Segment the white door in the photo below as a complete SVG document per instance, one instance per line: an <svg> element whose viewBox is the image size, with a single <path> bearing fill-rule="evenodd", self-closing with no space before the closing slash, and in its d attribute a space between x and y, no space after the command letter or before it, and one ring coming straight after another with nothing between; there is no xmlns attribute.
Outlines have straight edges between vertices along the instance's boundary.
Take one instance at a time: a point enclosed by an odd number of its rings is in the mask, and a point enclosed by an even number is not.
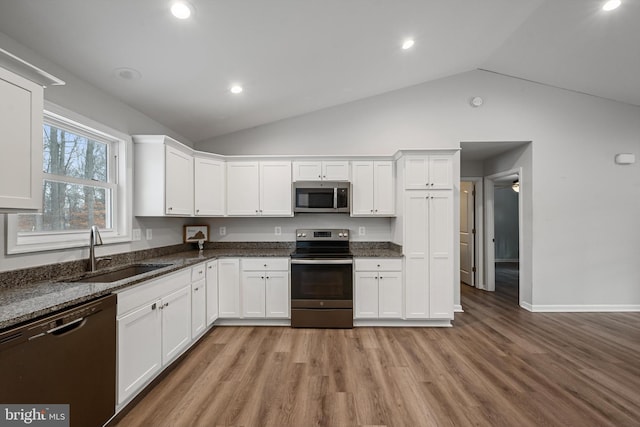
<svg viewBox="0 0 640 427"><path fill-rule="evenodd" d="M240 318L240 294L239 259L218 259L218 286L219 308L219 318Z"/></svg>
<svg viewBox="0 0 640 427"><path fill-rule="evenodd" d="M196 157L194 160L195 211L195 216L222 216L225 212L225 207L224 203L225 197L225 167L224 162L215 159L201 158Z"/></svg>
<svg viewBox="0 0 640 427"><path fill-rule="evenodd" d="M379 301L378 314L379 318L389 318L402 319L402 298L403 294L402 289L402 272L388 272L382 271L379 273L378 286L378 297Z"/></svg>
<svg viewBox="0 0 640 427"><path fill-rule="evenodd" d="M287 271L266 271L266 318L289 318L289 303L290 299L289 292L289 275Z"/></svg>
<svg viewBox="0 0 640 427"><path fill-rule="evenodd" d="M194 180L193 171L193 157L189 154L169 146L167 146L165 164L166 169L165 174L165 213L169 215L174 215L189 216L193 214L194 202L194 197L193 184Z"/></svg>
<svg viewBox="0 0 640 427"><path fill-rule="evenodd" d="M192 313L191 337L194 338L203 333L206 327L206 279L204 278L192 284L192 294L191 298L192 306Z"/></svg>
<svg viewBox="0 0 640 427"><path fill-rule="evenodd" d="M162 358L163 366L170 362L186 348L191 339L191 285L187 286L161 299L162 315Z"/></svg>
<svg viewBox="0 0 640 427"><path fill-rule="evenodd" d="M322 179L332 181L349 181L349 161L322 161Z"/></svg>
<svg viewBox="0 0 640 427"><path fill-rule="evenodd" d="M374 173L373 162L369 161L354 161L352 164L352 200L351 215L354 216L364 215L368 216L374 214Z"/></svg>
<svg viewBox="0 0 640 427"><path fill-rule="evenodd" d="M259 215L259 202L260 198L259 175L259 166L258 162L227 162L227 213L231 216L254 216Z"/></svg>
<svg viewBox="0 0 640 427"><path fill-rule="evenodd" d="M242 305L243 317L248 318L265 318L265 272L250 271L252 272L242 272Z"/></svg>
<svg viewBox="0 0 640 427"><path fill-rule="evenodd" d="M206 296L207 302L206 306L207 326L209 326L218 319L219 306L218 299L218 260L207 262L206 279L207 284L206 287Z"/></svg>
<svg viewBox="0 0 640 427"><path fill-rule="evenodd" d="M378 272L356 272L355 277L355 293L354 297L355 311L355 317L360 319L369 318L378 318Z"/></svg>
<svg viewBox="0 0 640 427"><path fill-rule="evenodd" d="M117 399L119 404L124 402L161 369L162 364L161 341L161 318L160 301L153 301L118 319L117 323L118 333L118 394Z"/></svg>
<svg viewBox="0 0 640 427"><path fill-rule="evenodd" d="M460 184L460 281L470 286L475 286L474 273L474 193L474 186L473 182L468 182L462 181Z"/></svg>
<svg viewBox="0 0 640 427"><path fill-rule="evenodd" d="M271 216L293 216L292 205L292 183L291 162L260 162L260 215Z"/></svg>
<svg viewBox="0 0 640 427"><path fill-rule="evenodd" d="M395 212L395 188L394 169L392 161L376 161L374 164L374 211L375 215L393 215Z"/></svg>

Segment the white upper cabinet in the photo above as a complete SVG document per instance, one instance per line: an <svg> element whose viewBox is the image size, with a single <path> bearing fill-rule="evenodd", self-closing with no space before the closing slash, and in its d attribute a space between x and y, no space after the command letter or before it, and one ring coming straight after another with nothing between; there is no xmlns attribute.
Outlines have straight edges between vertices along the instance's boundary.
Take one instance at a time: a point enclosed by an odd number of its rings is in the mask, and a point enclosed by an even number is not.
<svg viewBox="0 0 640 427"><path fill-rule="evenodd" d="M37 84L0 67L0 127L1 131L0 144L2 151L0 158L0 212L20 212L42 210L42 191L43 179L42 170L43 136L43 88Z"/></svg>
<svg viewBox="0 0 640 427"><path fill-rule="evenodd" d="M417 190L432 189L453 189L453 161L452 156L448 155L409 155L404 158L404 188L408 190L413 189Z"/></svg>
<svg viewBox="0 0 640 427"><path fill-rule="evenodd" d="M342 160L330 161L293 161L293 173L294 181L317 181L321 180L334 181L349 181L349 161L340 161Z"/></svg>
<svg viewBox="0 0 640 427"><path fill-rule="evenodd" d="M272 162L227 162L227 214L231 216L292 216L292 200L291 161L274 161Z"/></svg>
<svg viewBox="0 0 640 427"><path fill-rule="evenodd" d="M166 146L165 183L165 213L168 215L188 216L193 215L194 197L193 160L192 154L170 146Z"/></svg>
<svg viewBox="0 0 640 427"><path fill-rule="evenodd" d="M394 169L392 161L354 161L352 164L352 203L351 216L393 216L395 213L395 198Z"/></svg>
<svg viewBox="0 0 640 427"><path fill-rule="evenodd" d="M221 216L225 215L225 196L226 182L225 163L221 160L203 157L196 155L194 158L194 200L195 210L194 212L196 216Z"/></svg>
<svg viewBox="0 0 640 427"><path fill-rule="evenodd" d="M134 143L134 216L192 216L194 211L194 185L193 158L192 151L182 144L166 136L160 135L139 135L133 137Z"/></svg>

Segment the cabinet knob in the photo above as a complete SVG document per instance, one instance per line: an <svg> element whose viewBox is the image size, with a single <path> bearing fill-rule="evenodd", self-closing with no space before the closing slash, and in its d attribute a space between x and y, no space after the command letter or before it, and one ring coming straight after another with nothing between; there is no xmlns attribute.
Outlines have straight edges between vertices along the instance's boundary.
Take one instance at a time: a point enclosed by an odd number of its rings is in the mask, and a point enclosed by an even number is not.
<svg viewBox="0 0 640 427"><path fill-rule="evenodd" d="M265 277L263 276L261 276L261 279L265 279Z"/></svg>
<svg viewBox="0 0 640 427"><path fill-rule="evenodd" d="M267 276L266 279L269 279L269 276Z"/></svg>
<svg viewBox="0 0 640 427"><path fill-rule="evenodd" d="M194 292L198 291L199 288L195 287L197 288L194 288Z"/></svg>
<svg viewBox="0 0 640 427"><path fill-rule="evenodd" d="M322 176L320 175L318 175L318 178L322 178Z"/></svg>
<svg viewBox="0 0 640 427"><path fill-rule="evenodd" d="M168 210L170 211L174 208L171 207L169 207Z"/></svg>
<svg viewBox="0 0 640 427"><path fill-rule="evenodd" d="M431 183L430 186L433 186L434 184L435 183Z"/></svg>
<svg viewBox="0 0 640 427"><path fill-rule="evenodd" d="M255 212L258 213L260 211L256 209Z"/></svg>
<svg viewBox="0 0 640 427"><path fill-rule="evenodd" d="M198 209L196 209L196 213L199 213L201 211Z"/></svg>
<svg viewBox="0 0 640 427"><path fill-rule="evenodd" d="M153 305L152 303L151 309L154 310L157 308L157 304L155 302Z"/></svg>
<svg viewBox="0 0 640 427"><path fill-rule="evenodd" d="M377 208L376 210L375 208L375 212L378 212Z"/></svg>

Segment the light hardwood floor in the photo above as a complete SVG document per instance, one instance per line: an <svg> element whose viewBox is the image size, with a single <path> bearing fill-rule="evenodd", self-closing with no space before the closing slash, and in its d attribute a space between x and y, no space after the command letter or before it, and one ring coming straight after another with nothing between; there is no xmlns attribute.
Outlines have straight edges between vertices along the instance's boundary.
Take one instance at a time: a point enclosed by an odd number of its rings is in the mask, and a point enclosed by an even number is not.
<svg viewBox="0 0 640 427"><path fill-rule="evenodd" d="M217 327L172 371L114 426L365 426L640 426L640 313L594 313L552 314L530 313L517 307L512 296L498 293L490 294L463 285L462 303L466 313L456 313L454 328L359 328L351 330L305 330L282 327Z"/></svg>

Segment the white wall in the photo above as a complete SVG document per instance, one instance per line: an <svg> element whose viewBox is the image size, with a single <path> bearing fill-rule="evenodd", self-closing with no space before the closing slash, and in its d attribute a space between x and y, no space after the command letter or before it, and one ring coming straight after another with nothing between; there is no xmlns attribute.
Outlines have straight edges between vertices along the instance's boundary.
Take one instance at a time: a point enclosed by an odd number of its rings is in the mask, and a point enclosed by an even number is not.
<svg viewBox="0 0 640 427"><path fill-rule="evenodd" d="M196 145L198 149L226 154L390 154L401 148L457 148L460 141L533 141L527 149L531 166L523 178L532 193L525 224L525 247L529 252L532 283L527 300L536 308L573 305L640 306L640 283L634 267L640 255L640 227L636 224L640 211L640 164L616 166L612 159L616 153L625 152L640 154L640 107L629 105L480 71L467 73L224 136ZM471 108L468 100L474 96L482 96L486 103L480 108Z"/></svg>
<svg viewBox="0 0 640 427"><path fill-rule="evenodd" d="M167 134L189 145L193 143L134 109L76 77L60 66L49 61L0 32L0 47L41 68L66 82L66 86L51 86L45 89L45 99L122 132L126 134ZM182 224L187 222L183 219L139 219L137 222L134 217L133 228L143 228L143 240L129 244L106 245L95 249L98 256L152 247L157 247L180 243L182 242ZM50 251L24 255L6 255L6 250L0 251L0 271L5 271L33 266L88 258L88 248L59 251ZM5 245L6 215L0 213L0 239ZM144 238L146 228L153 228L153 240L147 242Z"/></svg>

